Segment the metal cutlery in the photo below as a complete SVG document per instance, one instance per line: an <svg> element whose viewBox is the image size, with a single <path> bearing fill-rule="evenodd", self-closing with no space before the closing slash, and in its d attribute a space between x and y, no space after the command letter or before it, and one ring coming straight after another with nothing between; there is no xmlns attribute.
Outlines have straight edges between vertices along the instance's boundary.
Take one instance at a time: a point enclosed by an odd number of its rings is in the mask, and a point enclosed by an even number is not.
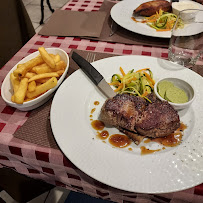
<svg viewBox="0 0 203 203"><path fill-rule="evenodd" d="M103 76L86 60L78 54L75 52L73 52L72 57L72 58L82 70L91 80L100 90L104 95L108 98L114 97L116 94L110 86L105 80ZM95 55L93 58L91 54L91 58L89 55L88 58L89 60L95 58Z"/></svg>
<svg viewBox="0 0 203 203"><path fill-rule="evenodd" d="M86 59L89 63L91 63L95 61L96 54L91 52L88 52Z"/></svg>
<svg viewBox="0 0 203 203"><path fill-rule="evenodd" d="M117 30L118 26L116 22L115 24L115 22L112 18L111 26L109 27L111 28L110 32L109 37L113 36Z"/></svg>

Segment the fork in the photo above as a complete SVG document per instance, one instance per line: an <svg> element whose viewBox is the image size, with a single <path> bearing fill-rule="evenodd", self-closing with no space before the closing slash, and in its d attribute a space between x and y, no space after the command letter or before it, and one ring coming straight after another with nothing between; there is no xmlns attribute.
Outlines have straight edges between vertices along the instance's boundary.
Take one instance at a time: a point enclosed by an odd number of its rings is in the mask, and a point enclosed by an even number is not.
<svg viewBox="0 0 203 203"><path fill-rule="evenodd" d="M91 63L95 61L96 54L91 52L88 52L86 59L89 63Z"/></svg>
<svg viewBox="0 0 203 203"><path fill-rule="evenodd" d="M111 31L110 29L110 32L109 37L113 36L117 30L117 25L114 21L113 18L110 26Z"/></svg>

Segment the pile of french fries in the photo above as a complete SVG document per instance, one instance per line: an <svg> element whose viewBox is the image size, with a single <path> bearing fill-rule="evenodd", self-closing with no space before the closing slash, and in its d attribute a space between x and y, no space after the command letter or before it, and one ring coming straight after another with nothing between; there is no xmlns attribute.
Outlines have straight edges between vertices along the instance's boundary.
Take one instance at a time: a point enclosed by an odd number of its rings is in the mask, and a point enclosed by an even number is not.
<svg viewBox="0 0 203 203"><path fill-rule="evenodd" d="M32 100L36 98L57 85L57 82L60 77L64 72L66 67L66 63L62 60L61 59L59 54L53 55L55 54L50 54L46 51L44 47L39 47L38 51L39 51L40 55L22 64L17 64L17 69L13 71L14 72L10 74L10 78L13 89L13 94L11 98L11 101L16 103L19 104Z"/></svg>

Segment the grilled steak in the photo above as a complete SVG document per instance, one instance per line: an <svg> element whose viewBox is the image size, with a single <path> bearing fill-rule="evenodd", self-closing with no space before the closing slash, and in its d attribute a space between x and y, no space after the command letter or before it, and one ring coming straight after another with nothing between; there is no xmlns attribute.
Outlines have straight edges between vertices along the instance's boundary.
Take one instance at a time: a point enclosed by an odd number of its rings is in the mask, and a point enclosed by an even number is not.
<svg viewBox="0 0 203 203"><path fill-rule="evenodd" d="M180 125L179 115L175 109L166 101L160 101L153 93L147 96L153 103L148 102L146 99L127 94L118 94L114 97L106 100L106 101L102 107L100 115L100 120L104 122L105 124L114 126L127 135L137 144L143 139L143 136L154 138L167 136L175 131Z"/></svg>
<svg viewBox="0 0 203 203"><path fill-rule="evenodd" d="M163 0L157 0L155 1L150 1L142 4L133 11L134 16L135 15L146 16L150 16L154 14L160 10L158 9L161 9L166 12L171 12L172 8L170 2Z"/></svg>

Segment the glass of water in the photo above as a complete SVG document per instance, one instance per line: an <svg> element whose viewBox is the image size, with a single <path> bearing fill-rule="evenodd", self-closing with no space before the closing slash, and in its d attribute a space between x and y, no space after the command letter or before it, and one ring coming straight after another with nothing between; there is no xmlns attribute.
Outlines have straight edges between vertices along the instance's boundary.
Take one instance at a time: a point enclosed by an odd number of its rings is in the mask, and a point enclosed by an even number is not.
<svg viewBox="0 0 203 203"><path fill-rule="evenodd" d="M197 64L198 61L202 61L203 59L203 10L197 9L188 9L180 12L174 25L172 32L172 34L169 45L169 49L168 56L169 60L177 64L187 67L192 67Z"/></svg>

